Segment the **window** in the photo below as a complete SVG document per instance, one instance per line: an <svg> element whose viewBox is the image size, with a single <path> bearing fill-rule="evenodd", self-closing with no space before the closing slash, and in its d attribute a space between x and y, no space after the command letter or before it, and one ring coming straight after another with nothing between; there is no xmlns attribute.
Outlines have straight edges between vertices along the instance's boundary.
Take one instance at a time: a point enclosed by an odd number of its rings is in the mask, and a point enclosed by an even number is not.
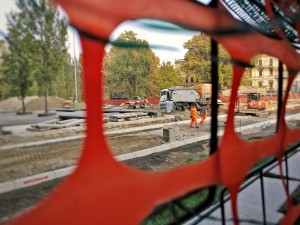
<svg viewBox="0 0 300 225"><path fill-rule="evenodd" d="M192 76L191 78L191 83L195 82L194 81L194 78Z"/></svg>
<svg viewBox="0 0 300 225"><path fill-rule="evenodd" d="M273 68L270 68L270 76L273 76Z"/></svg>
<svg viewBox="0 0 300 225"><path fill-rule="evenodd" d="M259 59L259 65L262 66L262 59Z"/></svg>
<svg viewBox="0 0 300 225"><path fill-rule="evenodd" d="M264 86L262 84L264 83L261 81L259 81L258 84L259 88L260 87Z"/></svg>
<svg viewBox="0 0 300 225"><path fill-rule="evenodd" d="M256 93L249 93L248 100L248 102L253 101L259 101L259 98L260 94Z"/></svg>
<svg viewBox="0 0 300 225"><path fill-rule="evenodd" d="M270 64L269 64L271 68L273 65L273 58L270 58Z"/></svg>
<svg viewBox="0 0 300 225"><path fill-rule="evenodd" d="M186 78L185 81L185 83L188 83L188 78Z"/></svg>
<svg viewBox="0 0 300 225"><path fill-rule="evenodd" d="M161 96L167 95L167 92L165 91L161 91Z"/></svg>
<svg viewBox="0 0 300 225"><path fill-rule="evenodd" d="M259 70L259 76L262 76L263 75L263 71L261 70Z"/></svg>
<svg viewBox="0 0 300 225"><path fill-rule="evenodd" d="M269 87L272 88L273 88L274 82L273 81L269 81Z"/></svg>

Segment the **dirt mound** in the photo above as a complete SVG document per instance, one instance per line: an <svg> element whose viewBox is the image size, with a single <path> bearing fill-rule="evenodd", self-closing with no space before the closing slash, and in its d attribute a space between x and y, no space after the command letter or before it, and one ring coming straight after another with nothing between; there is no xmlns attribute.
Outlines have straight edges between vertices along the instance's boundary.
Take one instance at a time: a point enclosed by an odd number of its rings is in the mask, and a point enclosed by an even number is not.
<svg viewBox="0 0 300 225"><path fill-rule="evenodd" d="M25 98L25 104L26 110L27 112L34 111L43 111L45 107L45 98L43 97L33 96L29 96ZM0 111L13 111L17 112L22 110L22 101L17 97L12 97L7 99L0 102ZM49 96L48 99L48 107L51 108L63 108L64 103L65 99L55 96Z"/></svg>
<svg viewBox="0 0 300 225"><path fill-rule="evenodd" d="M44 97L40 97L36 99L34 99L26 104L26 111L40 111L45 109L45 99ZM55 96L48 96L48 107L51 108L63 108L63 107L65 100L65 99Z"/></svg>
<svg viewBox="0 0 300 225"><path fill-rule="evenodd" d="M4 100L0 102L0 111L20 111L22 108L22 103L21 99L18 98L20 97L11 97L9 98ZM40 97L36 96L27 96L29 97L25 97L25 105L27 104L31 101Z"/></svg>

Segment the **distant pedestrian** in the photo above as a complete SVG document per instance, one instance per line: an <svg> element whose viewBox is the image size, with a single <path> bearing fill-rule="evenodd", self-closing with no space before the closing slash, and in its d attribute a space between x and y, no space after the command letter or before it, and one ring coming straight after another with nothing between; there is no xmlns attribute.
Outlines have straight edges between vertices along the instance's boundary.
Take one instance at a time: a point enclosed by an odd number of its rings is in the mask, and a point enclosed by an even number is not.
<svg viewBox="0 0 300 225"><path fill-rule="evenodd" d="M146 106L149 106L149 102L147 98L148 97L144 97L144 101Z"/></svg>
<svg viewBox="0 0 300 225"><path fill-rule="evenodd" d="M201 124L205 124L204 123L206 119L207 110L207 106L206 105L202 105L200 109L201 123Z"/></svg>
<svg viewBox="0 0 300 225"><path fill-rule="evenodd" d="M195 106L193 105L191 108L190 112L191 118L190 127L193 127L194 122L197 129L199 126L197 120L197 110Z"/></svg>
<svg viewBox="0 0 300 225"><path fill-rule="evenodd" d="M241 95L239 91L238 93L236 103L236 110L239 110L240 108L241 99Z"/></svg>
<svg viewBox="0 0 300 225"><path fill-rule="evenodd" d="M271 109L272 107L272 102L271 98L268 102L268 108Z"/></svg>

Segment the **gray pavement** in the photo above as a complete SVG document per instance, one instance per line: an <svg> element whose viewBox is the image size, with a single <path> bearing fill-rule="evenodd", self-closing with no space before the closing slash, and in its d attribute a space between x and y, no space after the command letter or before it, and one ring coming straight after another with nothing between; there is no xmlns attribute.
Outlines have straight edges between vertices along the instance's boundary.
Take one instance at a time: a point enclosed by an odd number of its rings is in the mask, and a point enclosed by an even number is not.
<svg viewBox="0 0 300 225"><path fill-rule="evenodd" d="M264 224L263 215L262 192L260 179L255 180L251 179L244 184L250 183L251 184L238 193L238 210L240 222L241 225L260 224ZM268 176L274 175L274 177L265 177L263 179L265 204L266 222L267 225L275 224L279 224L284 215L282 211L284 205L287 199L282 180L278 177L279 173L278 165L268 173ZM288 163L289 168L288 172L294 180L289 180L289 193L292 194L300 188L300 153L299 149L297 153L289 158ZM202 215L206 214L210 209L207 210L186 223L184 225L194 225L198 224L213 225L217 225L221 224L221 209L218 208L210 214L205 219L200 222L198 222ZM233 225L232 219L231 200L229 200L224 204L225 212L225 217L226 225Z"/></svg>

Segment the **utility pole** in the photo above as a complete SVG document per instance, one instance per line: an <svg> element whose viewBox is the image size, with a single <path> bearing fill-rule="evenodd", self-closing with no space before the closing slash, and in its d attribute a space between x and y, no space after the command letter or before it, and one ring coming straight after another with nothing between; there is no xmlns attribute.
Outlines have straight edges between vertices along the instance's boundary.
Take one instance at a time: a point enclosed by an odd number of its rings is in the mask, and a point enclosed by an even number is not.
<svg viewBox="0 0 300 225"><path fill-rule="evenodd" d="M77 62L75 52L75 40L74 36L75 36L74 32L75 28L73 28L73 51L74 49L73 56L74 69L74 73L75 89L75 98L74 103L77 103L78 101L78 97L77 82Z"/></svg>

